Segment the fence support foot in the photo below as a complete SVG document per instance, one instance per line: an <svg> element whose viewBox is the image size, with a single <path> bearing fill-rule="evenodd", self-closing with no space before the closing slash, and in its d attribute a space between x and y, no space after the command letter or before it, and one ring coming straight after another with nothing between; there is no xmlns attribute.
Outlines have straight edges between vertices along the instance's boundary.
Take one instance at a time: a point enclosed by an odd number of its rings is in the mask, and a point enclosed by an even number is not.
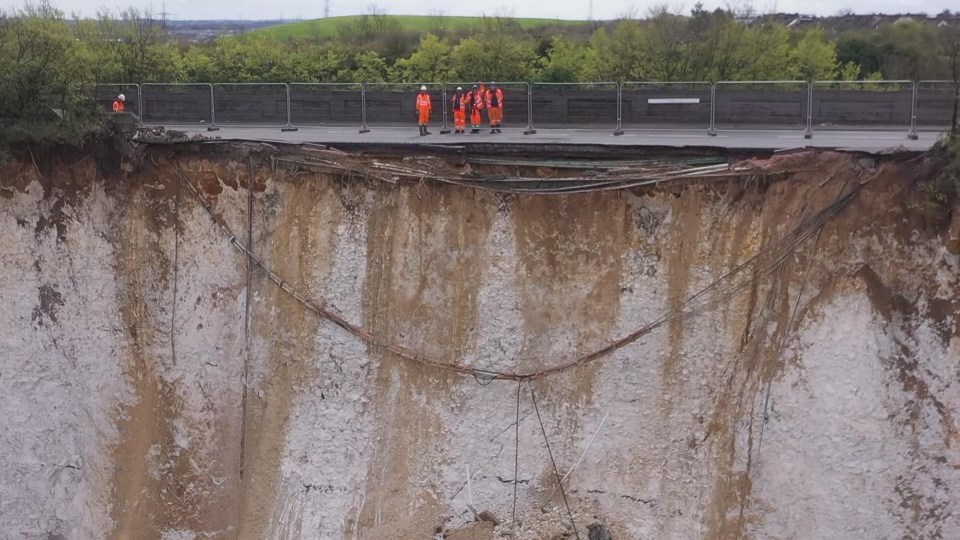
<svg viewBox="0 0 960 540"><path fill-rule="evenodd" d="M525 129L523 132L524 135L535 135L537 132L537 130L532 128L527 128L529 129Z"/></svg>
<svg viewBox="0 0 960 540"><path fill-rule="evenodd" d="M918 134L914 132L915 133L909 133L907 137L908 137L909 140L918 140Z"/></svg>
<svg viewBox="0 0 960 540"><path fill-rule="evenodd" d="M449 129L442 129L438 132L441 134L450 134L451 132L451 130Z"/></svg>
<svg viewBox="0 0 960 540"><path fill-rule="evenodd" d="M285 127L281 128L282 133L283 132L294 132L298 131L298 128L296 127Z"/></svg>
<svg viewBox="0 0 960 540"><path fill-rule="evenodd" d="M624 131L622 129L618 129L613 132L614 137L615 136L620 136L624 135Z"/></svg>
<svg viewBox="0 0 960 540"><path fill-rule="evenodd" d="M370 129L366 128L361 128L359 131L360 134L370 133Z"/></svg>
<svg viewBox="0 0 960 540"><path fill-rule="evenodd" d="M709 135L707 136L713 137L717 136L717 131L713 129L709 129L707 134Z"/></svg>
<svg viewBox="0 0 960 540"><path fill-rule="evenodd" d="M813 135L812 131L806 131L804 134L804 139L812 139L813 137Z"/></svg>
<svg viewBox="0 0 960 540"><path fill-rule="evenodd" d="M220 129L220 127L216 126L208 126L207 129L208 132L219 131Z"/></svg>

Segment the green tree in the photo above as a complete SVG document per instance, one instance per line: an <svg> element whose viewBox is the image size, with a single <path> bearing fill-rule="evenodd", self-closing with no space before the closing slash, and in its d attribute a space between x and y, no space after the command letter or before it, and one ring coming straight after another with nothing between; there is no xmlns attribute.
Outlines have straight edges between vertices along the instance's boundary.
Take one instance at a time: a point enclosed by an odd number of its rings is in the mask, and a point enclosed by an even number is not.
<svg viewBox="0 0 960 540"><path fill-rule="evenodd" d="M179 52L174 42L162 27L162 21L155 19L149 11L142 11L136 8L129 8L114 16L110 11L102 11L98 16L99 38L107 46L101 49L100 56L105 59L111 59L119 65L118 80L124 82L166 82L178 80Z"/></svg>
<svg viewBox="0 0 960 540"><path fill-rule="evenodd" d="M363 83L369 83L386 82L388 75L388 67L385 61L376 52L370 51L359 53L353 59L354 66L351 76L352 81Z"/></svg>
<svg viewBox="0 0 960 540"><path fill-rule="evenodd" d="M578 82L587 56L587 49L560 36L555 36L551 41L550 47L546 57L541 60L542 66L538 79L545 82Z"/></svg>
<svg viewBox="0 0 960 540"><path fill-rule="evenodd" d="M54 9L49 3L41 2L0 16L0 137L7 139L34 139L46 137L56 140L72 139L87 127L95 112L89 93L94 83L92 68L95 60L91 50L74 36L61 11Z"/></svg>
<svg viewBox="0 0 960 540"><path fill-rule="evenodd" d="M808 30L803 34L793 51L791 57L792 76L802 80L831 80L835 78L838 68L836 50L834 44L827 41L824 36L822 28L816 27Z"/></svg>
<svg viewBox="0 0 960 540"><path fill-rule="evenodd" d="M449 45L432 34L425 34L421 40L418 49L410 57L398 60L395 65L398 77L408 82L440 82L448 79L451 74L451 51Z"/></svg>
<svg viewBox="0 0 960 540"><path fill-rule="evenodd" d="M455 77L462 80L478 80L523 81L532 79L536 59L532 47L508 35L501 34L477 36L464 39L452 50L451 58L453 67L452 72Z"/></svg>
<svg viewBox="0 0 960 540"><path fill-rule="evenodd" d="M594 32L584 54L584 60L580 74L580 79L585 82L602 82L614 80L616 68L613 59L613 51L610 38L605 29L601 28Z"/></svg>

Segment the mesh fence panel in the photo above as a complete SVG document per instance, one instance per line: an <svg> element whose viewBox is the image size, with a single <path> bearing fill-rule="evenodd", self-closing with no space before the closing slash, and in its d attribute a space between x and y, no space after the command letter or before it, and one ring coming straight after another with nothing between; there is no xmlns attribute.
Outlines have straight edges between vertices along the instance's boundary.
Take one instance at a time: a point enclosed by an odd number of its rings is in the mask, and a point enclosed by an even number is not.
<svg viewBox="0 0 960 540"><path fill-rule="evenodd" d="M112 111L112 105L121 93L125 96L125 105L126 111L140 116L140 87L136 84L131 84L121 83L115 84L110 83L97 85L94 98L98 108L108 111Z"/></svg>
<svg viewBox="0 0 960 540"><path fill-rule="evenodd" d="M362 122L362 85L358 83L291 83L290 88L291 110L291 120L294 125L311 126L360 126Z"/></svg>
<svg viewBox="0 0 960 540"><path fill-rule="evenodd" d="M813 95L812 120L814 128L847 127L884 127L897 126L906 128L910 125L912 113L913 87L909 81L815 81L813 85Z"/></svg>
<svg viewBox="0 0 960 540"><path fill-rule="evenodd" d="M417 123L416 97L422 84L426 86L432 101L431 105L432 111L430 119L430 126L441 126L443 119L443 85L439 83L374 83L365 85L366 89L366 124L371 127L415 127Z"/></svg>
<svg viewBox="0 0 960 540"><path fill-rule="evenodd" d="M618 95L618 83L532 83L533 121L534 127L597 128L615 128L617 123Z"/></svg>
<svg viewBox="0 0 960 540"><path fill-rule="evenodd" d="M918 127L949 129L952 123L954 102L957 90L955 84L951 81L919 81L917 85L916 122Z"/></svg>
<svg viewBox="0 0 960 540"><path fill-rule="evenodd" d="M216 120L218 124L231 125L285 125L287 121L287 104L286 85L281 83L222 83L213 85Z"/></svg>
<svg viewBox="0 0 960 540"><path fill-rule="evenodd" d="M622 127L626 129L648 129L669 128L678 126L708 128L710 124L711 104L711 82L626 82L621 85L622 105Z"/></svg>
<svg viewBox="0 0 960 540"><path fill-rule="evenodd" d="M772 127L787 128L802 128L806 126L808 95L808 83L804 81L766 81L744 82L723 81L716 83L715 98L715 126L719 129L726 127L749 128L753 127L768 129Z"/></svg>
<svg viewBox="0 0 960 540"><path fill-rule="evenodd" d="M203 83L193 84L141 84L142 104L143 109L141 117L141 122L146 123L179 125L208 124L212 121L211 85Z"/></svg>

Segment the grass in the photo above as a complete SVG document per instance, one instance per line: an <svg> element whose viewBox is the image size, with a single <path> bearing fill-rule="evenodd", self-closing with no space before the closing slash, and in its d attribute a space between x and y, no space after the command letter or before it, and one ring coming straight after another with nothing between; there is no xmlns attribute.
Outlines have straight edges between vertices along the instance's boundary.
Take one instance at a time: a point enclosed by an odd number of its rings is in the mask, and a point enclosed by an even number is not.
<svg viewBox="0 0 960 540"><path fill-rule="evenodd" d="M363 16L343 16L294 22L257 29L254 33L270 34L280 40L286 40L302 38L316 39L318 38L337 38L341 29L358 21ZM388 15L389 20L399 23L400 28L407 31L422 32L435 32L438 18L430 16L400 15ZM443 16L443 31L452 32L459 30L477 29L483 26L484 17ZM512 20L525 29L549 26L574 26L586 24L588 21L566 20L539 18L517 18Z"/></svg>

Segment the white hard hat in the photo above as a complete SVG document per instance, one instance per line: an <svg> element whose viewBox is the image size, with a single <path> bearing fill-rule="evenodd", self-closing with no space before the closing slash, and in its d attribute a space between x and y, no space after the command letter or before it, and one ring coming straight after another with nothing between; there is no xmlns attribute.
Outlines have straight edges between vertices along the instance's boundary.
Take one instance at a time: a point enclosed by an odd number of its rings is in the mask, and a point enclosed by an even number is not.
<svg viewBox="0 0 960 540"><path fill-rule="evenodd" d="M462 91L463 89L463 88L458 86L456 89L458 91Z"/></svg>
<svg viewBox="0 0 960 540"><path fill-rule="evenodd" d="M118 96L118 100L123 101L125 101L125 95L123 94L119 94Z"/></svg>
<svg viewBox="0 0 960 540"><path fill-rule="evenodd" d="M423 84L420 88L421 91L426 91L427 89L428 88L424 85Z"/></svg>

